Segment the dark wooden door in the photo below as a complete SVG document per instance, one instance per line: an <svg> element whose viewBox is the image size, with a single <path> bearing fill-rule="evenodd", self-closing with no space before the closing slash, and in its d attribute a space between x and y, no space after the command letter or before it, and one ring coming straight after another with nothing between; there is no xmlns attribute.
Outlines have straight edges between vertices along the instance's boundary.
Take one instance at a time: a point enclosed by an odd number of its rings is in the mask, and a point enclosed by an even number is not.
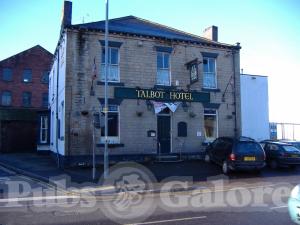
<svg viewBox="0 0 300 225"><path fill-rule="evenodd" d="M171 141L170 133L171 129L170 116L163 115L157 117L157 132L158 140L160 144L160 153L163 154L168 154L170 153Z"/></svg>
<svg viewBox="0 0 300 225"><path fill-rule="evenodd" d="M37 138L37 124L36 122L26 121L2 121L1 128L1 152L31 152L36 150Z"/></svg>

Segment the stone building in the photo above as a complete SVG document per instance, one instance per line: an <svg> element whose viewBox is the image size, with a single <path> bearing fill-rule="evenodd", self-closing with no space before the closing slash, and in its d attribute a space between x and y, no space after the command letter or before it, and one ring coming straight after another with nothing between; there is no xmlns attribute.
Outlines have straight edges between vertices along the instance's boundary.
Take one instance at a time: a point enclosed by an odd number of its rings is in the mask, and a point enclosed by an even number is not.
<svg viewBox="0 0 300 225"><path fill-rule="evenodd" d="M109 71L108 76L109 84L108 131L109 153L111 161L126 160L145 160L162 155L180 157L195 156L199 157L203 153L204 145L219 136L232 136L240 134L240 61L239 57L240 45L223 44L218 41L218 30L216 25L206 29L203 37L191 34L133 16L128 16L109 20ZM91 160L93 145L96 144L97 162L101 162L104 149L103 120L94 116L102 113L104 101L104 43L105 21L71 25L72 3L65 1L61 35L55 53L55 59L50 74L49 96L51 111L51 151L58 156L61 164L88 164ZM94 123L95 118L100 121L100 129L95 128Z"/></svg>
<svg viewBox="0 0 300 225"><path fill-rule="evenodd" d="M53 55L41 46L37 45L20 53L0 61L0 92L1 96L0 113L0 152L18 152L42 150L49 150L49 133L48 104L48 83L49 73Z"/></svg>

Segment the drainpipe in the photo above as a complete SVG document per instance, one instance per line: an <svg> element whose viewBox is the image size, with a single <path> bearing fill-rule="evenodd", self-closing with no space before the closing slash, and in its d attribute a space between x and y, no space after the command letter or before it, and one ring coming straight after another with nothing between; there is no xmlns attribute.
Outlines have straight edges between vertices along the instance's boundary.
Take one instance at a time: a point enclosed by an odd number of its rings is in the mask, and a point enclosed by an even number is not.
<svg viewBox="0 0 300 225"><path fill-rule="evenodd" d="M58 45L57 55L58 59L57 57L57 68L56 91L56 113L55 111L56 115L56 149L57 163L57 167L60 168L60 160L59 156L58 141L59 137L58 136L59 132L59 128L58 126L59 122L58 117L58 96L59 90L58 92L59 84L59 68L60 64L59 62L60 56L59 51L59 47Z"/></svg>
<svg viewBox="0 0 300 225"><path fill-rule="evenodd" d="M234 85L233 87L234 103L234 109L235 113L234 118L234 136L237 137L238 137L237 126L237 106L236 102L237 104L236 95L236 72L235 68L236 66L235 59L235 55L236 51L234 50L232 50L233 64L233 81Z"/></svg>

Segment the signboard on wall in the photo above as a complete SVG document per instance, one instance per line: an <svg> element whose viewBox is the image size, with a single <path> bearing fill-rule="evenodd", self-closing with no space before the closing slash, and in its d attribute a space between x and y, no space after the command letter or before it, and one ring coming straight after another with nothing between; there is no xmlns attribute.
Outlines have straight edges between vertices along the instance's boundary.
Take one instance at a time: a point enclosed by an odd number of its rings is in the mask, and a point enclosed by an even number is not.
<svg viewBox="0 0 300 225"><path fill-rule="evenodd" d="M210 94L205 92L200 92L192 91L190 92L174 90L168 90L146 89L128 88L122 87L116 87L114 90L114 94L115 98L126 99L138 99L153 100L167 102L181 101L185 102L210 102Z"/></svg>

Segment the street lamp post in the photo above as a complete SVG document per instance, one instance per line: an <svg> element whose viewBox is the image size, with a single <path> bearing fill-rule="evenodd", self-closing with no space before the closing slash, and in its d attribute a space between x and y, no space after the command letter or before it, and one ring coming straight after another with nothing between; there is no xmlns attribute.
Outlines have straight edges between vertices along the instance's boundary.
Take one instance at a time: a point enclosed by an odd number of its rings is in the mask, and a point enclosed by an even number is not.
<svg viewBox="0 0 300 225"><path fill-rule="evenodd" d="M108 176L109 172L109 166L108 147L108 101L107 97L108 81L107 79L108 75L108 16L109 4L109 0L106 0L106 11L105 30L105 89L104 87L105 95L104 93L105 97L104 111L103 109L105 116L105 140L104 159L104 178L105 180Z"/></svg>

